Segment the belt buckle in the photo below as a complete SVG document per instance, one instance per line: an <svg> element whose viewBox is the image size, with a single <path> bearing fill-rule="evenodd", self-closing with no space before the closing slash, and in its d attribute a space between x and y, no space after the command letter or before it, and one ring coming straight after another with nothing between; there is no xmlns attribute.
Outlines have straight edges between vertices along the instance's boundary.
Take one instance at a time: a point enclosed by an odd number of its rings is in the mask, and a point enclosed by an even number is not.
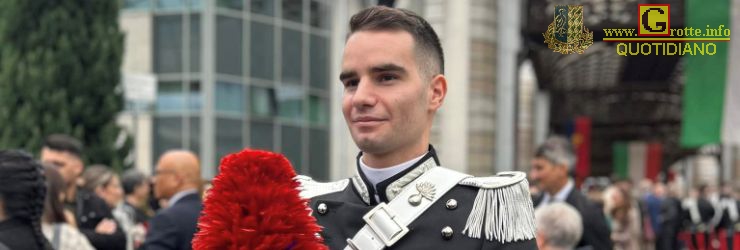
<svg viewBox="0 0 740 250"><path fill-rule="evenodd" d="M390 247L403 237L403 236L409 232L408 226L398 221L398 218L386 203L381 203L362 217L367 224L387 247Z"/></svg>

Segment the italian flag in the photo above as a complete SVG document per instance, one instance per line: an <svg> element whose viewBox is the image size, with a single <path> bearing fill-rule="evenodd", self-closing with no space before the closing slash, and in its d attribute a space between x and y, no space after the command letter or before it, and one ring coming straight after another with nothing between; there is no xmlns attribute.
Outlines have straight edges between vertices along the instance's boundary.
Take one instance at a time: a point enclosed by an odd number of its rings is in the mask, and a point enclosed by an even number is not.
<svg viewBox="0 0 740 250"><path fill-rule="evenodd" d="M662 163L662 144L654 142L635 141L631 142L618 142L613 145L613 164L616 177L623 178L628 178L636 182L646 178L656 181L661 169Z"/></svg>
<svg viewBox="0 0 740 250"><path fill-rule="evenodd" d="M696 0L687 0L686 5L686 26L697 28L718 28L722 25L731 31L729 42L715 42L716 48L716 55L683 56L686 63L685 78L685 86L683 96L683 111L682 128L680 142L683 147L698 147L703 145L720 143L729 144L740 144L740 0L714 0L710 1Z"/></svg>

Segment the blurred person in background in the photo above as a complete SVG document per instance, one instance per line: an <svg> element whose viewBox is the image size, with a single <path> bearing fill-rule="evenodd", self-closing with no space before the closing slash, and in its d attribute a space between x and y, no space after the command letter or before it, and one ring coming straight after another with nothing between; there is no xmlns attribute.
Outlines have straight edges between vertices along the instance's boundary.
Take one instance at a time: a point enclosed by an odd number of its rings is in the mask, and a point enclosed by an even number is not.
<svg viewBox="0 0 740 250"><path fill-rule="evenodd" d="M669 182L666 189L666 195L661 204L660 216L661 232L657 234L656 247L657 250L666 250L681 249L678 239L678 234L681 228L682 220L681 195L681 189L677 182Z"/></svg>
<svg viewBox="0 0 740 250"><path fill-rule="evenodd" d="M659 235L662 231L662 227L660 221L660 216L663 199L666 197L666 190L665 185L661 182L652 183L648 181L649 185L646 191L642 196L642 209L643 235L645 242L644 248L651 249L655 248L657 235Z"/></svg>
<svg viewBox="0 0 740 250"><path fill-rule="evenodd" d="M43 163L55 166L58 171L63 178L65 187L62 192L64 197L63 201L66 209L73 212L77 211L76 205L77 198L77 193L79 177L82 173L84 169L84 164L82 160L82 154L83 146L80 141L67 135L59 134L54 134L47 137L44 143L40 154L40 158ZM69 221L67 222L76 226L78 218L74 217L75 221Z"/></svg>
<svg viewBox="0 0 740 250"><path fill-rule="evenodd" d="M76 227L67 223L68 219L74 217L69 211L65 211L62 202L64 196L62 192L65 187L64 181L56 168L47 164L44 167L44 174L46 178L46 184L47 192L42 220L42 230L44 235L51 244L52 247L57 250L95 250L84 235L78 231Z"/></svg>
<svg viewBox="0 0 740 250"><path fill-rule="evenodd" d="M52 249L42 232L41 225L41 219L43 212L46 192L45 181L40 163L33 159L31 155L20 151L0 150L0 248L29 250Z"/></svg>
<svg viewBox="0 0 740 250"><path fill-rule="evenodd" d="M114 213L122 224L123 229L127 232L129 243L128 250L137 249L144 241L146 234L146 225L151 216L151 210L148 209L148 203L150 188L150 180L142 173L135 169L129 169L122 174L121 181L125 197L122 203L114 209Z"/></svg>
<svg viewBox="0 0 740 250"><path fill-rule="evenodd" d="M80 199L81 210L79 212L79 221L80 229L88 238L94 247L98 249L126 249L127 241L126 234L121 225L115 218L112 212L113 208L122 200L123 194L118 176L106 166L102 165L94 165L87 168L82 175L82 188L78 190Z"/></svg>
<svg viewBox="0 0 740 250"><path fill-rule="evenodd" d="M638 210L631 209L633 201L628 193L616 186L611 186L604 191L604 213L609 223L611 231L611 238L614 243L614 249L621 250L641 249L640 246L641 233L640 228L641 224L639 218Z"/></svg>
<svg viewBox="0 0 740 250"><path fill-rule="evenodd" d="M583 230L583 234L576 248L607 249L612 249L612 242L610 238L610 230L606 223L606 219L601 209L600 209L583 194L575 188L573 179L569 176L575 166L576 158L572 147L569 141L565 138L561 136L551 136L541 145L537 149L535 153L535 158L532 162L532 168L529 175L532 180L540 186L543 194L533 200L535 207L554 202L565 202L571 205L578 211L582 218Z"/></svg>
<svg viewBox="0 0 740 250"><path fill-rule="evenodd" d="M199 161L196 155L189 151L179 150L173 150L163 154L158 161L154 178L154 193L157 199L168 199L166 208L161 209L151 220L148 233L142 249L147 250L172 249L191 249L191 242L197 227L197 221L202 209L202 203L199 191L201 182Z"/></svg>
<svg viewBox="0 0 740 250"><path fill-rule="evenodd" d="M565 203L560 202L539 206L535 211L535 218L537 226L536 239L539 250L564 250L573 249L580 239L583 231L583 225L581 216L575 208Z"/></svg>

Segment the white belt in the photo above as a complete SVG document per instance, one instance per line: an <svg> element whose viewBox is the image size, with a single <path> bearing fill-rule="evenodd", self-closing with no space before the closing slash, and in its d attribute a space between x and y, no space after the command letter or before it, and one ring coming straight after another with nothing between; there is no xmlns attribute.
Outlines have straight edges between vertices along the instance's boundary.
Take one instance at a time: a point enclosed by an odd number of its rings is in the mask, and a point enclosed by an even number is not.
<svg viewBox="0 0 740 250"><path fill-rule="evenodd" d="M348 245L343 249L348 250L381 250L394 244L409 232L408 225L416 219L442 196L450 190L462 180L471 176L441 167L434 167L413 181L392 200L387 204L382 202L362 217L366 223L357 233L352 239L347 239ZM420 203L416 206L412 205L408 198L414 195L422 196Z"/></svg>

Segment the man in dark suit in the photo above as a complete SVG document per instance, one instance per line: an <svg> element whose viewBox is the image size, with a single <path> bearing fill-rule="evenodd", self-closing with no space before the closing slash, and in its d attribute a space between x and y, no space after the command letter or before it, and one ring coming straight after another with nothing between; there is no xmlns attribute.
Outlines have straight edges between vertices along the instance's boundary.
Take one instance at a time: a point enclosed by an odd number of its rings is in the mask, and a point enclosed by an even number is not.
<svg viewBox="0 0 740 250"><path fill-rule="evenodd" d="M190 151L169 151L159 158L154 183L155 196L159 199L168 199L168 206L160 211L150 220L150 228L142 249L146 250L159 249L191 249L191 241L196 231L198 218L202 209L202 203L198 190L200 183L200 170L198 158Z"/></svg>
<svg viewBox="0 0 740 250"><path fill-rule="evenodd" d="M576 249L613 249L613 244L610 238L610 230L606 223L606 219L601 209L600 209L584 195L575 188L574 183L570 175L573 171L575 164L575 156L571 145L568 140L563 137L558 136L554 136L547 139L537 150L535 154L535 158L532 163L533 167L530 171L530 177L543 191L541 195L534 198L534 206L537 207L541 204L547 204L555 202L565 202L576 208L583 219L583 234L578 244Z"/></svg>

